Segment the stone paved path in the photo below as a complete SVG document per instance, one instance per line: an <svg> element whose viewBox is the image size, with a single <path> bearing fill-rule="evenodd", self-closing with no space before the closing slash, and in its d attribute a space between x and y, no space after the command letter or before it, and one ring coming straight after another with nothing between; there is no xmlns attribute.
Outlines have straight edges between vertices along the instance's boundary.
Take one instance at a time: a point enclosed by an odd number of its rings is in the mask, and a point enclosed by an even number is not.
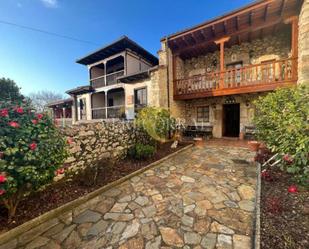
<svg viewBox="0 0 309 249"><path fill-rule="evenodd" d="M251 248L251 237L252 233L256 177L254 165L248 163L254 155L245 148L213 147L207 147L200 149L194 147L161 164L157 167L127 181L118 187L108 191L81 207L78 212L66 214L59 218L62 222L58 224L29 244L25 248L36 248L37 244L41 248L77 248L140 249L195 248L242 249Z"/></svg>

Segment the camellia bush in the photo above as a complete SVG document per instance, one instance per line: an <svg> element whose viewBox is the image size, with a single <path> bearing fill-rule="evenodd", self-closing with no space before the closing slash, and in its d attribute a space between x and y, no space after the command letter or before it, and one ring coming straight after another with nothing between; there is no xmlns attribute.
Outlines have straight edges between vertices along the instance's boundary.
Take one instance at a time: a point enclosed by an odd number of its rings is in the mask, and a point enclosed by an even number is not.
<svg viewBox="0 0 309 249"><path fill-rule="evenodd" d="M282 155L283 167L286 171L295 175L303 183L308 184L309 170L309 97L309 86L297 86L299 87L280 89L263 97L261 97L255 102L256 110L256 114L254 120L257 130L257 138L262 141L273 151Z"/></svg>
<svg viewBox="0 0 309 249"><path fill-rule="evenodd" d="M169 111L165 109L156 107L144 107L138 114L136 120L136 124L147 132L149 136L151 136L153 139L162 143L168 141L171 134L174 133L175 129L175 119L171 116Z"/></svg>
<svg viewBox="0 0 309 249"><path fill-rule="evenodd" d="M37 114L31 109L30 105L24 102L18 104L7 102L0 102L0 204L4 205L8 210L9 223L15 214L18 204L22 198L43 186L53 181L56 173L63 172L61 168L67 156L66 140L60 134L50 118L44 114Z"/></svg>

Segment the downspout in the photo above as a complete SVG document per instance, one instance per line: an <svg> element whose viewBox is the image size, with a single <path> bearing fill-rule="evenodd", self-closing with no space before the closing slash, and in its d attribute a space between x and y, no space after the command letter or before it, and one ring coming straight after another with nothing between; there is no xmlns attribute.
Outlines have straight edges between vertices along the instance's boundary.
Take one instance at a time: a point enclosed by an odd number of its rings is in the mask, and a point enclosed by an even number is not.
<svg viewBox="0 0 309 249"><path fill-rule="evenodd" d="M169 85L170 87L169 72L169 53L168 38L169 38L167 35L166 40L166 53L167 61L166 59L167 71L167 107L169 111L170 109L170 92Z"/></svg>

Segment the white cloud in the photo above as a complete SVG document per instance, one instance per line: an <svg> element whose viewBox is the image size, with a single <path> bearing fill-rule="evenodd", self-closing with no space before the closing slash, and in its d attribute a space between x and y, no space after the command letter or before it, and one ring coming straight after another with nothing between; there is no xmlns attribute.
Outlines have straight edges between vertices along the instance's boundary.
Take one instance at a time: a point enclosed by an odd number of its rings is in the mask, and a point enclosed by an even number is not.
<svg viewBox="0 0 309 249"><path fill-rule="evenodd" d="M58 7L58 3L57 0L40 0L44 5L46 7L50 8L54 8Z"/></svg>

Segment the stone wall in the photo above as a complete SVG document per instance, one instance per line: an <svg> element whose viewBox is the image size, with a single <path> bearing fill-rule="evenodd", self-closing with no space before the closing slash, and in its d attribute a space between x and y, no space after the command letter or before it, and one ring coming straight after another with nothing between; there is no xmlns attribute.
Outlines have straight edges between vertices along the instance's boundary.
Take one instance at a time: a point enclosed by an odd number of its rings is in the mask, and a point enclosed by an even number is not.
<svg viewBox="0 0 309 249"><path fill-rule="evenodd" d="M197 108L203 106L209 106L209 123L203 123L203 125L213 125L213 137L219 138L223 136L223 126L222 128L223 120L223 105L225 104L228 97L213 97L211 98L204 98L182 101L184 104L183 115L185 120L185 124L190 125L202 125L202 123L197 122ZM240 103L240 132L246 126L252 125L252 121L254 116L254 107L252 103L254 99L255 99L262 94L245 94L241 95L234 95L235 103Z"/></svg>
<svg viewBox="0 0 309 249"><path fill-rule="evenodd" d="M262 39L258 39L254 40L250 43L242 43L239 45L232 46L231 48L225 48L225 64L233 63L242 61L243 65L244 66L252 64L258 64L264 61L275 59L281 59L288 58L290 54L290 34L284 33L277 36L269 36ZM196 75L219 70L220 65L219 54L219 49L218 51L183 61L179 59L177 61L177 78L188 77Z"/></svg>
<svg viewBox="0 0 309 249"><path fill-rule="evenodd" d="M301 83L309 84L309 0L305 0L303 4L299 18L299 35L298 52L299 54L298 59L298 82Z"/></svg>
<svg viewBox="0 0 309 249"><path fill-rule="evenodd" d="M74 170L87 167L92 165L97 161L105 158L112 159L118 159L124 157L126 154L128 149L137 141L146 142L150 139L145 133L134 127L133 122L126 122L116 121L114 122L99 122L83 123L64 128L61 132L66 136L72 138L72 142L70 146L70 156L66 163L69 168Z"/></svg>

